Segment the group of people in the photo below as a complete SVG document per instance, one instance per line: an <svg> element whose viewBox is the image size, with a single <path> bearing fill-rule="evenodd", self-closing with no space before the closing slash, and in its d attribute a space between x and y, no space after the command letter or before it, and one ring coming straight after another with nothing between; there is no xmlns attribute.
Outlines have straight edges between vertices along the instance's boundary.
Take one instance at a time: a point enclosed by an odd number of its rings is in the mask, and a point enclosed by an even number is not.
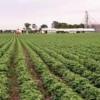
<svg viewBox="0 0 100 100"><path fill-rule="evenodd" d="M16 29L14 33L17 34L22 34L22 30L18 29L17 30Z"/></svg>

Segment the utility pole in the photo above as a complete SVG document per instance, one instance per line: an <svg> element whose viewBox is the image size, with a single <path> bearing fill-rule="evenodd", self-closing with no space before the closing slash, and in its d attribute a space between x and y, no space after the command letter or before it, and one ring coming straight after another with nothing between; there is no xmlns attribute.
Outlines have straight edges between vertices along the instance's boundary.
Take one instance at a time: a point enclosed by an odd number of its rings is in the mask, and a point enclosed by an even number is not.
<svg viewBox="0 0 100 100"><path fill-rule="evenodd" d="M89 20L88 11L85 11L85 19L84 28L89 28Z"/></svg>

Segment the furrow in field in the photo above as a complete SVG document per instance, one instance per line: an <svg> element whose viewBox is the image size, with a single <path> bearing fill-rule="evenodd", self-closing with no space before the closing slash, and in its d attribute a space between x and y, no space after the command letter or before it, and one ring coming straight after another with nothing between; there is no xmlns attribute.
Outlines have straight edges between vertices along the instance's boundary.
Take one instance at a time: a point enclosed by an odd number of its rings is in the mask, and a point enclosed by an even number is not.
<svg viewBox="0 0 100 100"><path fill-rule="evenodd" d="M50 72L47 66L37 54L25 43L23 43L28 50L30 55L36 71L39 73L43 81L45 87L45 89L46 87L49 92L50 94L51 92L52 99L56 100L54 99L61 100L72 100L72 99L76 100L80 99L79 100L83 99L79 96L81 95L79 95L72 90L69 86L65 85L65 83L60 80L62 79L60 79L54 75Z"/></svg>
<svg viewBox="0 0 100 100"><path fill-rule="evenodd" d="M75 91L80 94L83 98L88 99L90 99L92 95L92 100L93 99L95 99L99 98L100 92L100 90L89 83L89 81L85 78L78 76L80 75L75 74L69 70L67 69L66 68L63 64L52 57L50 56L42 50L37 47L34 46L30 43L27 44L40 56L40 57L51 69L51 70L55 72L55 74L61 76L59 77L63 77L64 81L66 81L66 83L68 83L73 89ZM87 90L89 93L88 95ZM91 92L91 93L89 92L90 90ZM88 87L88 90L87 89Z"/></svg>
<svg viewBox="0 0 100 100"><path fill-rule="evenodd" d="M40 91L37 87L36 82L34 81L32 76L28 69L28 67L27 63L25 59L25 55L21 44L18 38L19 37L15 37L17 38L18 49L17 47L17 53L15 61L16 67L16 72L18 80L19 87L20 91L20 100L43 100L43 96Z"/></svg>
<svg viewBox="0 0 100 100"><path fill-rule="evenodd" d="M18 79L17 79L16 71L15 71L15 68L16 66L15 66L15 58L16 58L16 54L17 54L17 44L16 43L14 44L14 51L13 51L12 57L11 57L10 63L8 67L9 68L9 80L10 80L10 88L9 88L9 100L20 100L20 95L19 95L19 85L18 85ZM13 41L14 42L14 41ZM15 42L16 42L16 41Z"/></svg>
<svg viewBox="0 0 100 100"><path fill-rule="evenodd" d="M27 64L29 67L28 69L31 74L32 75L34 80L36 81L38 89L40 90L43 95L44 99L45 100L51 100L51 97L47 90L45 89L43 84L42 80L39 75L34 68L33 63L32 65L32 61L28 53L28 52L27 48L23 47L26 60Z"/></svg>
<svg viewBox="0 0 100 100"><path fill-rule="evenodd" d="M83 77L88 79L90 82L90 83L99 88L100 86L100 82L96 80L99 80L100 76L99 74L98 76L98 74L88 70L82 65L76 61L67 59L63 56L65 55L60 54L57 52L53 50L51 50L45 47L42 48L41 46L40 49L41 49L48 53L48 54L56 59L65 65L66 67L67 68L73 72L78 74Z"/></svg>
<svg viewBox="0 0 100 100"><path fill-rule="evenodd" d="M0 58L0 98L3 100L8 100L9 96L9 92L8 89L9 91L9 86L10 82L9 78L8 74L9 76L9 67L8 69L9 64L12 54L12 53L14 50L14 43L12 42L10 42L10 46L6 51L4 54L5 55L1 55L3 56ZM13 39L12 40L13 42ZM7 45L6 44L6 46L7 46Z"/></svg>
<svg viewBox="0 0 100 100"><path fill-rule="evenodd" d="M87 55L82 55L76 52L74 53L70 50L71 51L67 51L63 48L64 49L56 48L52 48L48 47L51 49L57 52L57 53L62 55L63 56L67 59L76 61L83 66L88 70L94 73L98 74L99 77L100 71L100 63L94 60L95 59L90 59L92 58L85 56Z"/></svg>

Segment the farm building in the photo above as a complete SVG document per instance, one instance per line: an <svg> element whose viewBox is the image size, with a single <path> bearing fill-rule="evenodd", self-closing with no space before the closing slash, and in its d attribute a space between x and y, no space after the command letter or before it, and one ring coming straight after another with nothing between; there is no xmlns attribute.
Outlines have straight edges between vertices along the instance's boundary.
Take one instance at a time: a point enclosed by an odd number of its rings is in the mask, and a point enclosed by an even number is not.
<svg viewBox="0 0 100 100"><path fill-rule="evenodd" d="M82 33L87 32L95 32L95 29L93 28L73 28L67 29L63 29L49 28L42 28L41 32L44 33L77 33L84 32Z"/></svg>

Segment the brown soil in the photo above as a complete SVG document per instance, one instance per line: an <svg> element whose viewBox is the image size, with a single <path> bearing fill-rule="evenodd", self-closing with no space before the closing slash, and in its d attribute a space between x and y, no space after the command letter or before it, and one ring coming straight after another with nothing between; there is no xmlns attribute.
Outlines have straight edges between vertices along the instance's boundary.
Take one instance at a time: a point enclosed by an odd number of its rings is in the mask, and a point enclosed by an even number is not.
<svg viewBox="0 0 100 100"><path fill-rule="evenodd" d="M9 78L10 82L9 95L9 100L20 100L19 91L19 89L17 77L15 71L15 61L14 60L16 56L16 49L14 53L13 55L14 55L11 59L9 67Z"/></svg>
<svg viewBox="0 0 100 100"><path fill-rule="evenodd" d="M29 55L28 50L24 47L23 46L26 58L26 61L29 67L29 71L33 77L33 80L34 78L37 83L37 86L39 90L40 90L44 97L44 100L51 100L51 97L47 90L45 89L43 84L42 80L39 75L34 68L33 63L32 65L32 61Z"/></svg>

